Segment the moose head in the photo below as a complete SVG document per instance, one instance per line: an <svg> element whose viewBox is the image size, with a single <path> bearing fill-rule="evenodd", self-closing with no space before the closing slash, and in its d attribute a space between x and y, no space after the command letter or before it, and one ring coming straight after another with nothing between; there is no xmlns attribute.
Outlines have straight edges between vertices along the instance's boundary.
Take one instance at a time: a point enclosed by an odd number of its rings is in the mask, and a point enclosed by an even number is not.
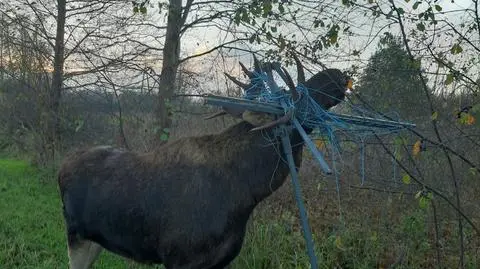
<svg viewBox="0 0 480 269"><path fill-rule="evenodd" d="M305 94L312 98L313 101L325 110L327 110L341 102L344 98L346 94L350 93L352 89L352 81L348 75L338 69L329 69L319 72L309 79L305 80L304 68L297 56L293 54L297 67L297 76L298 86L296 86L292 78L286 69L282 67L280 72L278 72L280 68L273 63L261 63L254 55L254 71L248 70L243 63L239 63L243 71L250 81L249 83L244 83L227 73L224 74L234 83L244 90L245 98L252 99L266 89L261 77L263 73L266 73L269 86L278 87L273 77L273 70L278 73L288 87L288 91L293 102L298 103L302 110L302 99L306 98L297 88L305 89ZM262 116L262 120L258 121L249 110L223 107L223 110L207 118L209 119L228 114L235 117L243 119L257 125L269 117ZM254 130L260 130L277 126L279 124L288 122L293 117L292 113L288 113L281 117L275 120L256 127Z"/></svg>

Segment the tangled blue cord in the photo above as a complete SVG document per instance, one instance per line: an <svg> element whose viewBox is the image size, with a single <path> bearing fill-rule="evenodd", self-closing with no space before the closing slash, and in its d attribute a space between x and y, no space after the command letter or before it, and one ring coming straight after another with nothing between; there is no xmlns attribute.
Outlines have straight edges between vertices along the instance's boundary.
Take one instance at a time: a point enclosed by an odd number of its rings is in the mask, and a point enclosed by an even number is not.
<svg viewBox="0 0 480 269"><path fill-rule="evenodd" d="M389 134L397 132L400 128L396 127L386 128L377 128L369 126L361 126L348 123L339 118L334 114L324 109L311 95L311 93L321 94L327 97L342 102L337 97L330 95L325 92L314 89L308 88L303 85L299 84L296 89L302 98L294 102L290 93L281 89L274 89L268 82L268 75L263 72L254 72L254 75L250 82L250 87L246 89L243 98L260 102L278 104L282 103L286 104L285 110L293 110L295 118L300 122L302 126L315 130L326 137L328 142L332 145L331 149L333 158L336 156L341 156L341 147L339 139L337 139L337 133L341 132L348 135L353 141L357 141L361 148L360 161L361 177L362 185L365 180L365 157L364 144L367 137L374 134L381 135ZM353 105L344 101L344 104L348 104L352 113L359 116L382 119L382 116L360 106ZM395 118L399 118L397 113Z"/></svg>

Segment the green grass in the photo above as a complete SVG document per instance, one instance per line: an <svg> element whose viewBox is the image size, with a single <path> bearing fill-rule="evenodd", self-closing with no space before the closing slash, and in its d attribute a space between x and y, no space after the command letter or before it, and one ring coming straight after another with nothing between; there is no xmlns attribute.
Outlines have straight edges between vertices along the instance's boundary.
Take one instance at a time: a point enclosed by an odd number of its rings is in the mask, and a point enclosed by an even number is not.
<svg viewBox="0 0 480 269"><path fill-rule="evenodd" d="M10 269L19 268L26 269L31 268L39 269L68 268L66 241L61 210L61 206L55 181L49 174L35 169L22 161L0 159L0 268L6 268ZM107 252L103 252L99 261L95 264L95 268L132 268L130 263Z"/></svg>
<svg viewBox="0 0 480 269"><path fill-rule="evenodd" d="M68 259L67 258L66 243L60 202L54 176L48 173L34 169L21 160L0 160L0 263L1 267L10 269L19 268L25 269L30 268L42 269L67 268ZM309 268L308 258L305 253L305 248L303 238L299 231L289 231L288 225L269 221L254 221L250 227L251 231L246 238L245 244L241 254L235 261L231 268ZM110 253L103 251L99 260L95 263L94 268L152 268L133 263ZM331 257L318 256L325 262ZM331 244L335 246L333 242L322 244Z"/></svg>
<svg viewBox="0 0 480 269"><path fill-rule="evenodd" d="M52 173L35 169L22 161L7 159L0 159L0 269L26 269L31 268L39 269L68 268L66 241L59 197L55 179ZM319 216L313 222L324 218L335 224L317 230L315 245L320 268L356 268L363 269L378 268L379 263L392 261L399 257L399 253L404 252L403 265L395 268L431 268L434 254L432 243L427 234L425 225L426 215L423 211L414 211L406 212L387 233L380 222L377 226L373 225L372 219L353 208L347 216L352 216L347 226L339 225L334 216ZM257 211L253 220L250 224L243 249L230 268L235 269L263 269L274 268L285 269L289 268L302 269L310 268L303 237L298 227L298 221L291 212L280 216L266 213L270 207L263 207L265 212ZM104 250L93 268L164 268L160 266L152 267L136 264ZM474 252L467 255L468 268L478 268L478 259Z"/></svg>

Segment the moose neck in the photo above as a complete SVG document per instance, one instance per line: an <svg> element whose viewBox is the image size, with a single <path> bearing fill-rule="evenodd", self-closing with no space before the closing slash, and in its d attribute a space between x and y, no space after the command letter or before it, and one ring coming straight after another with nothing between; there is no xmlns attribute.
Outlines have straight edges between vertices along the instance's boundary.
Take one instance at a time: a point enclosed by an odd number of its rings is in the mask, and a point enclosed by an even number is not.
<svg viewBox="0 0 480 269"><path fill-rule="evenodd" d="M234 180L246 181L256 204L270 195L281 186L282 186L290 172L280 137L274 129L250 132L254 126L244 121L243 121L224 131L225 132L220 136L225 138L224 144L230 143L236 145L235 149L225 146L232 152L224 152L226 158L234 158L239 161L236 164L239 170L240 176ZM293 130L290 135L290 139L292 147L292 152L296 167L299 168L302 160L303 141L298 131Z"/></svg>

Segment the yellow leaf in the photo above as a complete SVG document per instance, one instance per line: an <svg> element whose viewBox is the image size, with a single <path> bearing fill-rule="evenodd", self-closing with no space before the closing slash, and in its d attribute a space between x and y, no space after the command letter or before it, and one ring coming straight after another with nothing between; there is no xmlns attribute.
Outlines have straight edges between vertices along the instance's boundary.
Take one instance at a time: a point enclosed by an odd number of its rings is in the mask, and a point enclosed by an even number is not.
<svg viewBox="0 0 480 269"><path fill-rule="evenodd" d="M421 142L419 139L418 142L417 140L413 146L412 152L413 156L417 156L420 153L421 149Z"/></svg>
<svg viewBox="0 0 480 269"><path fill-rule="evenodd" d="M472 125L474 124L476 120L475 121L475 116L474 118L471 114L467 114L465 123L468 125Z"/></svg>
<svg viewBox="0 0 480 269"><path fill-rule="evenodd" d="M406 174L402 177L402 181L404 184L408 184L407 185L411 183L411 179L409 175L407 174Z"/></svg>
<svg viewBox="0 0 480 269"><path fill-rule="evenodd" d="M349 79L347 83L347 88L351 90L352 88L353 90L353 80Z"/></svg>
<svg viewBox="0 0 480 269"><path fill-rule="evenodd" d="M433 121L437 120L438 116L438 112L436 110L431 116L431 120Z"/></svg>
<svg viewBox="0 0 480 269"><path fill-rule="evenodd" d="M340 236L336 236L335 243L335 245L338 249L343 250L344 250L344 249L341 238Z"/></svg>
<svg viewBox="0 0 480 269"><path fill-rule="evenodd" d="M324 150L325 150L326 146L325 145L325 141L323 140L315 140L315 144L317 148L317 149Z"/></svg>

